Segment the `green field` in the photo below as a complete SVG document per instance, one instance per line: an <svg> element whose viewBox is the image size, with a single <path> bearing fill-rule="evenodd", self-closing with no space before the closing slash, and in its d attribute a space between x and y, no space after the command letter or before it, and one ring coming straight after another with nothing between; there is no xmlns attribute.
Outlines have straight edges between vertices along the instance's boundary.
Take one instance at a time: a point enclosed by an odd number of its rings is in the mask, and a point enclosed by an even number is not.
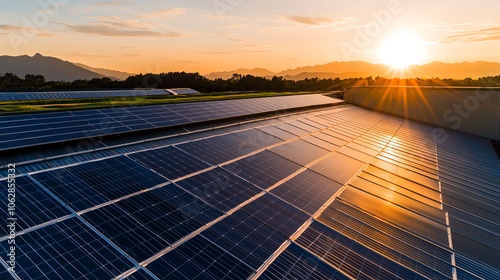
<svg viewBox="0 0 500 280"><path fill-rule="evenodd" d="M214 100L221 100L247 98L289 95L308 94L315 92L220 92L218 93L212 93L178 96L170 95L162 96L140 97L124 97L110 98L88 99L43 100L34 101L0 102L0 114L4 114L26 112L51 111L70 110L92 108L97 108L122 107L134 105L148 105L187 102Z"/></svg>

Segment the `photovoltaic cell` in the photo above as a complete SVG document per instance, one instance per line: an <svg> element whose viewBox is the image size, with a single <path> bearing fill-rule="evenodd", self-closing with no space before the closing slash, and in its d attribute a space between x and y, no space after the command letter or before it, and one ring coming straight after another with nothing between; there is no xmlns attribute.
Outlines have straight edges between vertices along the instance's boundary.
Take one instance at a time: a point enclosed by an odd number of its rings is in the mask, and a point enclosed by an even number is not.
<svg viewBox="0 0 500 280"><path fill-rule="evenodd" d="M175 147L171 146L169 147L146 151L138 153L130 154L127 156L133 159L171 180L196 172L209 167L210 165L183 151Z"/></svg>
<svg viewBox="0 0 500 280"><path fill-rule="evenodd" d="M262 191L260 188L232 174L221 168L216 168L174 183L192 193L216 208L222 211L226 212L234 208Z"/></svg>
<svg viewBox="0 0 500 280"><path fill-rule="evenodd" d="M362 162L341 154L336 152L324 159L310 167L310 169L321 174L342 184L346 183L364 167L365 163Z"/></svg>
<svg viewBox="0 0 500 280"><path fill-rule="evenodd" d="M288 239L285 236L260 222L241 211L237 211L200 234L211 241L251 267L256 270Z"/></svg>
<svg viewBox="0 0 500 280"><path fill-rule="evenodd" d="M310 135L302 138L301 139L309 143L311 143L317 146L332 152L338 149L340 147L338 146L333 144L325 141L313 136L314 135Z"/></svg>
<svg viewBox="0 0 500 280"><path fill-rule="evenodd" d="M271 148L270 151L271 151L293 161L302 165L305 166L311 163L328 154L329 151L314 145L302 140L296 140Z"/></svg>
<svg viewBox="0 0 500 280"><path fill-rule="evenodd" d="M31 175L39 182L57 196L64 202L76 211L80 211L127 195L165 183L166 179L146 168L134 161L124 156L120 156L99 161L87 163L60 169L35 174Z"/></svg>
<svg viewBox="0 0 500 280"><path fill-rule="evenodd" d="M305 170L305 171L271 190L271 193L279 197L311 215L315 214L337 191L344 186L317 173L310 170Z"/></svg>
<svg viewBox="0 0 500 280"><path fill-rule="evenodd" d="M301 168L301 166L276 154L266 150L223 166L225 169L247 180L264 189L266 189L292 174Z"/></svg>
<svg viewBox="0 0 500 280"><path fill-rule="evenodd" d="M282 233L284 236L289 237L293 235L310 217L310 216L291 205L270 194L266 194L261 197L242 207L241 211L274 229Z"/></svg>
<svg viewBox="0 0 500 280"><path fill-rule="evenodd" d="M24 230L29 228L52 220L63 216L72 214L62 203L58 201L34 182L27 176L15 177L15 192L12 196L8 196L9 194L7 186L8 184L8 180L0 181L0 185L3 186L1 193L1 199L5 202L5 206L0 210L4 217L16 218L16 231ZM18 205L18 207L13 207L11 212L8 207L9 200L15 198L14 205ZM8 235L8 228L3 225L1 232L4 235ZM14 215L9 215L11 213Z"/></svg>
<svg viewBox="0 0 500 280"><path fill-rule="evenodd" d="M139 263L159 252L178 240L222 215L222 213L194 196L174 185L170 184L163 187L128 198L84 214L81 216Z"/></svg>
<svg viewBox="0 0 500 280"><path fill-rule="evenodd" d="M217 136L209 138L177 145L178 148L195 156L208 163L215 165L237 158L257 150L257 148L249 146L243 145L240 143L240 139L233 134L226 134L228 135Z"/></svg>
<svg viewBox="0 0 500 280"><path fill-rule="evenodd" d="M111 279L133 267L133 263L110 244L77 218L72 218L24 234L16 237L16 274L21 279ZM0 243L1 257L5 259L11 245L5 240Z"/></svg>
<svg viewBox="0 0 500 280"><path fill-rule="evenodd" d="M263 127L259 127L258 130L260 130L264 132L279 138L286 141L296 138L297 138L297 136L284 130L277 128L279 125L272 125Z"/></svg>
<svg viewBox="0 0 500 280"><path fill-rule="evenodd" d="M227 252L200 235L197 235L173 250L147 265L147 269L149 270L161 280L172 279L186 280L205 279L217 280L224 279L246 279L254 272L250 267Z"/></svg>
<svg viewBox="0 0 500 280"><path fill-rule="evenodd" d="M259 279L318 279L341 280L349 280L350 278L302 248L293 243L275 259Z"/></svg>

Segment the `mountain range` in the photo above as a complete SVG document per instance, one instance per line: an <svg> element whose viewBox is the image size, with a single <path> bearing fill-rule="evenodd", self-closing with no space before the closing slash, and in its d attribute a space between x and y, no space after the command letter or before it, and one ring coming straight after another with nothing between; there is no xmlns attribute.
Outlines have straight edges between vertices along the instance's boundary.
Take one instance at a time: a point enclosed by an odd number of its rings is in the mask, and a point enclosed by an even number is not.
<svg viewBox="0 0 500 280"><path fill-rule="evenodd" d="M219 78L226 79L232 78L234 73L245 75L261 76L268 78L275 76L281 76L289 80L302 80L306 78L338 78L342 79L359 77L378 76L390 78L396 77L403 78L411 78L415 77L426 78L434 77L460 79L470 77L476 79L482 77L500 75L500 63L479 61L475 62L450 63L436 62L420 65L413 65L404 71L396 71L386 64L374 64L362 61L349 61L347 62L334 62L312 66L307 66L275 72L263 68L245 69L238 69L230 71L214 72L204 75L211 80ZM44 56L38 53L33 56L0 56L0 75L7 73L13 73L23 78L27 74L39 74L45 76L47 81L73 81L79 79L89 79L108 77L114 80L123 80L135 74L100 68L91 67L84 64L66 61L53 57Z"/></svg>
<svg viewBox="0 0 500 280"><path fill-rule="evenodd" d="M374 64L362 61L350 61L346 62L334 62L312 66L299 67L294 69L290 69L274 73L266 69L259 68L253 69L239 69L231 71L209 73L206 77L212 79L220 78L225 79L231 78L235 73L245 75L263 76L268 78L274 76L281 76L289 80L302 80L306 78L338 78L342 79L360 77L378 76L390 78L398 77L401 78L415 78L413 77L428 78L437 77L442 78L463 79L469 77L476 79L482 77L500 75L500 63L488 62L481 61L475 62L450 63L434 62L422 65L414 65L410 66L404 71L398 71L385 64Z"/></svg>
<svg viewBox="0 0 500 280"><path fill-rule="evenodd" d="M71 82L80 79L89 80L95 78L99 78L108 77L114 80L123 80L130 76L135 74L112 70L91 67L83 64L69 62L53 57L44 56L38 53L33 56L29 56L25 55L21 56L0 56L0 74L12 73L24 78L25 74L43 75L47 81L66 81Z"/></svg>

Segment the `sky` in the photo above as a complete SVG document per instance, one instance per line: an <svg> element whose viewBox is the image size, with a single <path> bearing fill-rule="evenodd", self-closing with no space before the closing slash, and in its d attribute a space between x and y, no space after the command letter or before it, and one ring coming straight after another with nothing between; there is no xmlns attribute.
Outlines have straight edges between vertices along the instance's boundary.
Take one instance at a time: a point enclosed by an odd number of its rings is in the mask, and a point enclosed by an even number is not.
<svg viewBox="0 0 500 280"><path fill-rule="evenodd" d="M422 64L434 61L452 62L473 61L500 62L500 0L353 0L349 1L331 0L169 0L90 1L74 0L22 0L18 1L3 1L0 13L0 55L33 55L37 53L91 66L135 73L182 71L206 73L244 68L265 68L275 72L293 68L337 61L353 61L362 60L374 63L396 63L387 58L391 53L400 52L396 60L409 59L403 63Z"/></svg>

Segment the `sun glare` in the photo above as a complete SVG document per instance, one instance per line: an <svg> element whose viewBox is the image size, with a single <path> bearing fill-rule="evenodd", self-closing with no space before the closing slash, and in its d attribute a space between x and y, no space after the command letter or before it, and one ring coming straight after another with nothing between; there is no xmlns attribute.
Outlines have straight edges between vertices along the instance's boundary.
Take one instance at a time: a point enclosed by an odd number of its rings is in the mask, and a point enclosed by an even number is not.
<svg viewBox="0 0 500 280"><path fill-rule="evenodd" d="M382 46L380 50L380 56L382 63L390 65L395 68L401 69L406 68L411 65L418 64L422 63L423 55L423 46L422 42L418 40L415 36L407 35L399 35L391 38L386 41Z"/></svg>

